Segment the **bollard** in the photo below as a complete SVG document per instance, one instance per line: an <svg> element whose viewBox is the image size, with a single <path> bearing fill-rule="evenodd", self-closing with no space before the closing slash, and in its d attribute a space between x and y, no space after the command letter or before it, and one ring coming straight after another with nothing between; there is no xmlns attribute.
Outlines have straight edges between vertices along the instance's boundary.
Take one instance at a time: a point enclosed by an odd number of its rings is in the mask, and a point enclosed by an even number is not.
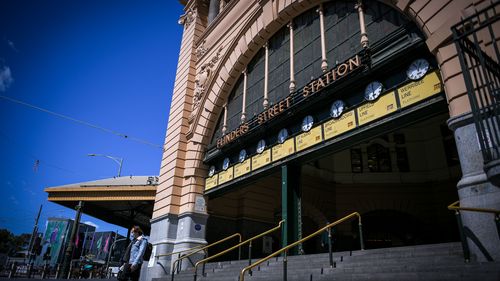
<svg viewBox="0 0 500 281"><path fill-rule="evenodd" d="M46 263L43 267L42 276L41 274L41 279L45 279L47 270L47 265Z"/></svg>
<svg viewBox="0 0 500 281"><path fill-rule="evenodd" d="M28 264L27 266L27 270L26 274L28 279L31 278L32 264Z"/></svg>
<svg viewBox="0 0 500 281"><path fill-rule="evenodd" d="M15 273L17 269L17 265L16 262L13 262L11 268L11 270L10 270L8 278L10 279L11 278L15 278Z"/></svg>
<svg viewBox="0 0 500 281"><path fill-rule="evenodd" d="M55 279L58 279L59 278L61 267L60 269L60 264L57 264L57 267L55 275Z"/></svg>

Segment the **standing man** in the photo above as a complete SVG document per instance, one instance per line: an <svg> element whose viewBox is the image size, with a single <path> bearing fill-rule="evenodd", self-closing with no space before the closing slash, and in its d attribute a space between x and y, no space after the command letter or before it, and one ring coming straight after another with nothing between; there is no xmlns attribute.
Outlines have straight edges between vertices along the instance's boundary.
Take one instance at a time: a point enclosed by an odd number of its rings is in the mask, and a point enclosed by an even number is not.
<svg viewBox="0 0 500 281"><path fill-rule="evenodd" d="M130 280L134 281L138 281L140 276L141 267L143 262L143 256L145 252L147 245L147 239L143 235L142 229L138 226L133 226L131 229L131 242L127 248L124 258L125 265L124 263L123 269L126 280L130 278Z"/></svg>

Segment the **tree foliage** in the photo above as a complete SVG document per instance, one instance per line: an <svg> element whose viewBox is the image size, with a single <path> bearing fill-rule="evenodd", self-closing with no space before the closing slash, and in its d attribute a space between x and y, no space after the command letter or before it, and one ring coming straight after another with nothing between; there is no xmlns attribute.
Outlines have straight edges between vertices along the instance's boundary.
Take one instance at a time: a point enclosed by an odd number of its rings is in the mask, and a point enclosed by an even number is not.
<svg viewBox="0 0 500 281"><path fill-rule="evenodd" d="M6 229L0 229L0 253L5 253L11 256L15 255L19 251L27 249L31 234L25 234L15 235Z"/></svg>

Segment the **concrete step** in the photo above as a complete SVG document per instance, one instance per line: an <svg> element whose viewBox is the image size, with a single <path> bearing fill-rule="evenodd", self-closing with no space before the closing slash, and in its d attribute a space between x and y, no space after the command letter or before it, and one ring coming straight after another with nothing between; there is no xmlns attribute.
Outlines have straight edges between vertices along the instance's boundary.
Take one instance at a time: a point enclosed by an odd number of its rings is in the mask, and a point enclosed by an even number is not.
<svg viewBox="0 0 500 281"><path fill-rule="evenodd" d="M500 280L500 262L486 263L478 263L473 260L471 263L464 263L460 242L417 246L334 253L333 257L336 264L336 268L329 268L329 253L310 255L288 256L288 281L325 280L421 280L479 280L483 281ZM248 260L226 262L216 262L206 264L206 276L201 276L201 267L198 269L197 281L237 281L241 270L248 265ZM254 268L252 276L246 275L245 280L283 281L283 269L282 256L263 263L259 268ZM175 276L175 281L189 281L194 280L194 270L190 268ZM166 276L152 281L170 281L170 276Z"/></svg>

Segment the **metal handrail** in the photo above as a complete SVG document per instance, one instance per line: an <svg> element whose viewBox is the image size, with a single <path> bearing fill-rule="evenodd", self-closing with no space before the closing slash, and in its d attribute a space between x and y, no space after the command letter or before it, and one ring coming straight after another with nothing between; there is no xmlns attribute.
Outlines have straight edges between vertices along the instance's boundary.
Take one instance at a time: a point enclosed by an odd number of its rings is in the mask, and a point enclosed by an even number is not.
<svg viewBox="0 0 500 281"><path fill-rule="evenodd" d="M190 251L198 249L204 246L202 245L201 245L188 249L176 252L169 253L165 254L161 254L155 255L156 258L161 257L170 256L175 254L179 254L181 253ZM165 243L158 243L161 244L167 244ZM159 244L154 244L157 245Z"/></svg>
<svg viewBox="0 0 500 281"><path fill-rule="evenodd" d="M279 250L256 262L246 267L240 272L239 281L244 281L244 277L245 273L251 269L272 258L284 252L285 253L284 257L284 261L286 264L286 254L289 249L294 247L322 233L323 231L328 230L332 227L345 221L357 215L359 223L358 222L360 238L361 250L364 250L364 246L362 233L361 228L362 227L360 214L358 212L354 212L332 223L328 224L315 232L291 244L286 246Z"/></svg>
<svg viewBox="0 0 500 281"><path fill-rule="evenodd" d="M464 258L465 262L470 262L470 251L469 246L467 240L466 233L464 232L464 228L461 216L460 215L460 211L466 211L486 213L494 214L494 219L499 237L500 239L500 210L483 208L461 207L459 205L459 201L456 201L448 206L447 208L452 211L455 211L455 215L457 222Z"/></svg>
<svg viewBox="0 0 500 281"><path fill-rule="evenodd" d="M456 201L448 206L448 209L457 211L460 210L478 212L491 213L496 214L500 214L500 210L483 208L476 208L466 207L454 206L459 204L459 201Z"/></svg>
<svg viewBox="0 0 500 281"><path fill-rule="evenodd" d="M176 266L179 262L180 261L193 255L201 251L206 251L206 249L226 241L233 238L237 236L239 237L239 243L241 243L242 237L240 233L236 233L210 244L198 249L198 250L195 251L180 257L176 260L174 262L172 266L172 275L171 280L173 281L174 279L174 275Z"/></svg>
<svg viewBox="0 0 500 281"><path fill-rule="evenodd" d="M194 280L196 281L197 277L197 270L198 266L202 263L206 264L206 262L223 255L227 253L248 243L250 248L249 253L249 261L251 265L251 249L252 241L264 236L277 230L281 228L283 223L285 222L285 220L281 220L277 226L246 240L223 251L210 257L201 260L196 263L194 267ZM204 275L204 272L201 274Z"/></svg>

